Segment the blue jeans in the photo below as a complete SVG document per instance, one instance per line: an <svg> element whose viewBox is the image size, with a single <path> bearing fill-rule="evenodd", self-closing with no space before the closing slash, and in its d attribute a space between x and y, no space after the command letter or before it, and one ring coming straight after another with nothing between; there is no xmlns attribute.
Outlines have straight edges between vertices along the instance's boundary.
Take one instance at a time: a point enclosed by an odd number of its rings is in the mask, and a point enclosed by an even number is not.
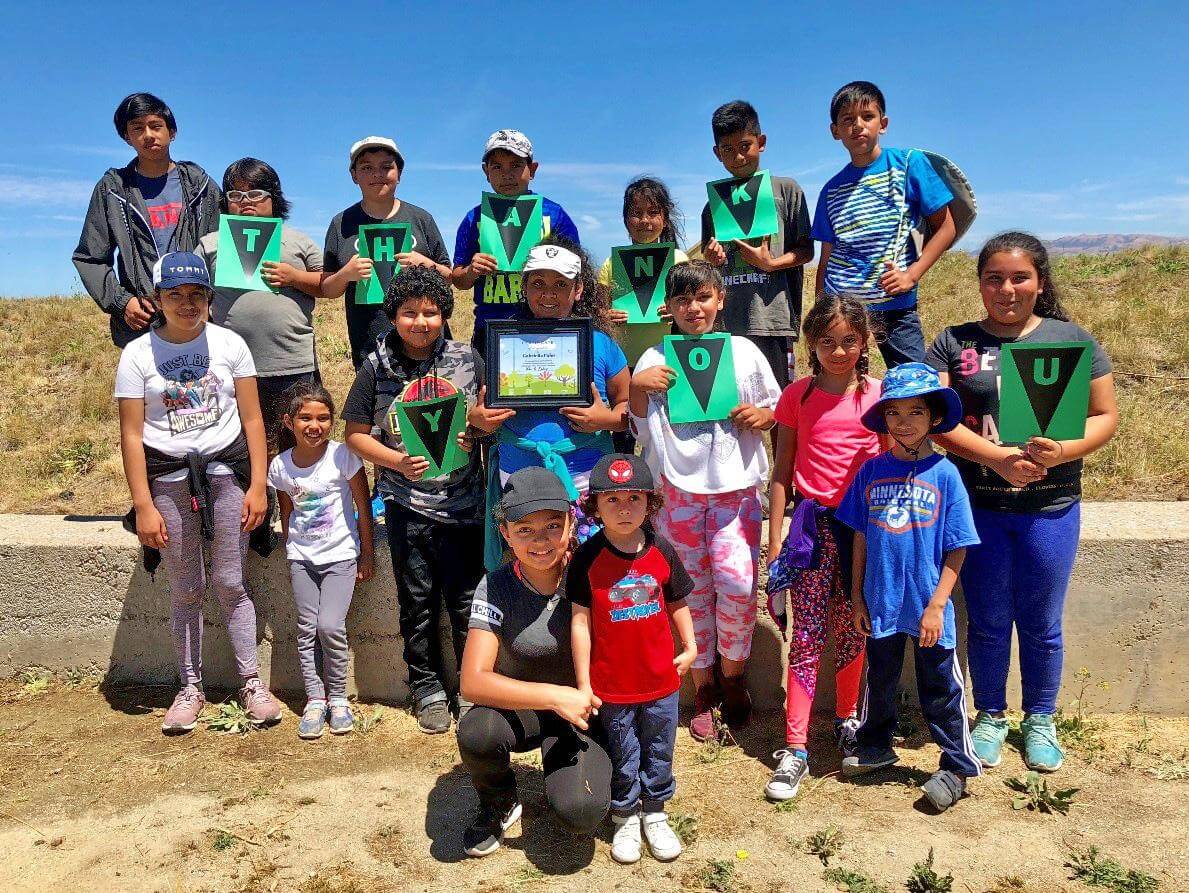
<svg viewBox="0 0 1189 893"><path fill-rule="evenodd" d="M889 369L906 362L925 362L925 347L918 309L914 306L902 309L870 312L878 346L886 365Z"/></svg>
<svg viewBox="0 0 1189 893"><path fill-rule="evenodd" d="M634 814L642 808L645 813L663 811L664 805L675 793L675 782L672 767L678 719L679 691L669 696L640 704L621 705L604 703L599 709L600 719L606 734L607 748L613 767L611 783L611 808L614 815L625 816Z"/></svg>
<svg viewBox="0 0 1189 893"><path fill-rule="evenodd" d="M1056 512L1025 514L976 509L972 512L981 543L968 549L960 576L968 614L968 655L976 709L992 712L1007 710L1006 687L1011 657L1011 639L1013 623L1019 640L1023 711L1027 713L1054 714L1061 680L1063 659L1062 621L1064 602L1077 551L1080 528L1080 502Z"/></svg>

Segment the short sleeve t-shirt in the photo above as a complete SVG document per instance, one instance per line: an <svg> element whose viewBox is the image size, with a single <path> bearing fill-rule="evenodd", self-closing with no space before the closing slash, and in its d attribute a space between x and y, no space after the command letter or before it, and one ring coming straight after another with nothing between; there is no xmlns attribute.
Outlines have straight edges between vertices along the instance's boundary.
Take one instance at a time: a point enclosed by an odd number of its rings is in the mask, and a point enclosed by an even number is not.
<svg viewBox="0 0 1189 893"><path fill-rule="evenodd" d="M260 376L294 375L314 371L317 367L313 321L315 299L297 288L287 287L275 292L268 290L245 290L217 286L211 308L211 317L214 322L239 334L247 343ZM323 265L322 250L304 233L284 224L281 241L281 261L301 271L320 271ZM207 262L213 280L217 264L218 233L210 233L201 239L195 252Z"/></svg>
<svg viewBox="0 0 1189 893"><path fill-rule="evenodd" d="M441 338L431 358L415 361L404 354L399 337L394 329L368 356L358 372L343 406L342 418L346 421L380 428L380 441L392 450L406 451L393 405L397 402L409 402L463 393L469 409L476 404L484 372L483 360L470 345ZM377 484L380 495L404 508L445 524L474 524L482 521L485 497L478 449L472 449L466 465L445 476L412 481L393 469L379 467Z"/></svg>
<svg viewBox="0 0 1189 893"><path fill-rule="evenodd" d="M412 250L424 255L439 264L449 265L449 255L441 234L432 216L425 209L402 200L393 216L385 220L373 218L364 211L361 203L356 203L334 217L328 227L323 254L324 269L329 275L338 272L358 253L357 239L359 226L386 223L410 223L412 238ZM357 304L355 300L357 283L348 283L344 295L345 313L354 366L358 369L367 353L374 348L376 341L392 329L392 325L384 314L382 304Z"/></svg>
<svg viewBox="0 0 1189 893"><path fill-rule="evenodd" d="M521 285L522 274L518 272L497 272L491 275L477 277L473 289L475 312L475 336L481 336L488 320L514 318L520 313L523 300ZM468 265L479 250L479 238L478 225L481 207L474 207L466 214L457 231L454 254L454 267ZM554 234L565 236L578 244L579 236L575 223L561 206L547 197L542 197L542 225L541 238Z"/></svg>
<svg viewBox="0 0 1189 893"><path fill-rule="evenodd" d="M797 436L794 460L794 483L798 492L824 506L836 508L861 465L881 452L879 436L862 425L860 416L879 400L880 381L866 376L864 391L857 389L848 394L831 394L816 386L805 399L805 391L814 379L808 375L786 387L775 409L776 422L793 430Z"/></svg>
<svg viewBox="0 0 1189 893"><path fill-rule="evenodd" d="M572 475L589 472L602 456L614 450L610 432L602 431L592 436L578 434L567 419L557 410L522 410L502 424L504 434L499 447L499 469L504 474L509 475L525 467L540 466L541 458L535 450L523 450L506 439L511 436L555 444L563 439L576 438L589 444L564 454L566 465ZM596 330L593 334L593 364L594 382L604 402L609 402L607 382L628 366L622 350L608 335Z"/></svg>
<svg viewBox="0 0 1189 893"><path fill-rule="evenodd" d="M863 589L875 639L901 632L918 638L920 621L938 583L946 553L979 543L967 494L955 466L945 457L935 454L915 463L900 461L888 451L865 463L846 493L836 515L838 520L865 536L867 547ZM948 649L957 647L952 598L945 606L942 634L938 644Z"/></svg>
<svg viewBox="0 0 1189 893"><path fill-rule="evenodd" d="M911 232L923 218L940 210L953 201L953 195L921 151L884 147L877 159L863 169L849 164L827 182L818 197L812 231L814 240L832 244L824 279L824 291L830 294L848 294L862 299L870 310L887 311L914 307L917 302L917 288L897 296L888 296L878 284L889 260L903 271L918 258Z"/></svg>
<svg viewBox="0 0 1189 893"><path fill-rule="evenodd" d="M293 509L288 522L287 558L292 561L305 561L317 566L357 559L360 550L357 522L349 480L364 467L361 460L340 442L330 441L322 457L311 466L303 468L294 463L291 450L286 450L271 461L267 482L278 491L287 494L292 501Z"/></svg>
<svg viewBox="0 0 1189 893"><path fill-rule="evenodd" d="M179 170L176 166L163 175L155 178L145 177L136 170L135 177L136 185L145 201L148 212L148 222L158 254L162 256L169 252L173 235L183 208L183 195Z"/></svg>
<svg viewBox="0 0 1189 893"><path fill-rule="evenodd" d="M1068 341L1088 341L1093 343L1091 377L1098 378L1111 372L1111 362L1101 347L1086 330L1070 322L1044 318L1033 331L1016 339L1005 339L992 334L976 321L951 327L939 334L927 352L926 360L936 369L949 375L949 384L962 398L965 425L992 443L999 444L1000 353L1004 343L1048 343ZM1079 459L1050 468L1045 478L1024 488L1017 488L989 468L955 455L952 459L962 475L975 508L1024 513L1060 511L1080 499L1083 460Z"/></svg>
<svg viewBox="0 0 1189 893"><path fill-rule="evenodd" d="M240 335L208 322L197 337L186 343L174 343L161 338L155 329L129 343L120 355L114 394L116 398L142 398L145 404L143 443L170 456L180 458L192 452L208 455L219 452L235 441L242 429L235 393L235 380L256 376L255 367L247 346ZM218 462L208 465L209 474L231 474L230 467ZM183 470L159 478L164 481L184 480L187 473Z"/></svg>
<svg viewBox="0 0 1189 893"><path fill-rule="evenodd" d="M647 702L670 695L680 687L680 679L673 664L674 642L666 605L685 599L694 586L670 543L647 528L643 550L633 555L616 549L601 530L577 549L569 567L566 590L573 603L590 609L592 645L590 667L591 686L597 696L608 703L631 704Z"/></svg>
<svg viewBox="0 0 1189 893"><path fill-rule="evenodd" d="M726 253L726 265L721 269L727 294L722 316L725 330L738 335L783 336L798 339L802 307L803 267L770 273L752 267L741 255L734 242L721 244ZM803 191L793 178L771 177L776 208L778 231L771 237L770 248L773 257L798 249L812 249L810 218ZM703 245L713 236L713 229L709 204L702 210L701 231Z"/></svg>
<svg viewBox="0 0 1189 893"><path fill-rule="evenodd" d="M573 686L575 682L570 636L571 605L564 592L564 584L555 594L544 596L525 585L517 571L514 561L487 574L479 584L473 597L469 628L485 630L495 634L500 642L494 669L497 674L521 681Z"/></svg>

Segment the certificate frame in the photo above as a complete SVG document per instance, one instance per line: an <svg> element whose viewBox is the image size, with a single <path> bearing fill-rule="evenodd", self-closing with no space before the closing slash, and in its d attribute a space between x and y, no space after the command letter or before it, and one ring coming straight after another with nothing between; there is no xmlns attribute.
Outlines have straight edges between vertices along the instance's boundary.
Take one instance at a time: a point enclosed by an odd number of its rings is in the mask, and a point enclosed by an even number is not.
<svg viewBox="0 0 1189 893"><path fill-rule="evenodd" d="M588 406L592 404L591 385L593 378L593 324L588 317L573 317L565 319L489 320L486 326L486 405L493 408L530 409L554 409L566 406ZM558 345L543 355L533 356L530 345L543 344L551 339ZM571 379L565 367L571 367L574 373ZM516 365L509 369L510 358ZM559 371L566 371L565 375L555 375ZM525 376L519 382L515 376Z"/></svg>

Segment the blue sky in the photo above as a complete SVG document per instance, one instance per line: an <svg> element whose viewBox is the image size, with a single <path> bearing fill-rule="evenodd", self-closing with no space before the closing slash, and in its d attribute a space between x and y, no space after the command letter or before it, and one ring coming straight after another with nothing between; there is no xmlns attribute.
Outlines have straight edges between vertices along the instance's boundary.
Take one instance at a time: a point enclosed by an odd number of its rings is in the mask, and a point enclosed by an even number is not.
<svg viewBox="0 0 1189 893"><path fill-rule="evenodd" d="M757 105L769 143L764 165L800 181L810 200L847 158L827 132L831 91L852 78L873 79L888 95L889 145L926 147L950 156L966 171L979 197L981 215L963 248L1003 228L1026 228L1047 236L1084 232L1138 232L1189 236L1189 168L1185 163L1188 18L1179 3L934 3L783 3L740 4L748 15L733 16L730 4L379 3L29 4L6 13L0 85L7 111L0 135L0 295L67 293L79 287L70 260L91 188L107 166L124 164L132 155L110 124L114 107L129 91L152 90L171 104L180 125L173 157L196 160L218 179L228 162L249 154L273 163L293 204L291 223L321 242L331 215L359 199L346 171L348 145L368 133L391 135L399 142L408 162L398 195L431 211L451 248L458 222L485 186L479 164L484 139L499 126L523 129L534 142L541 167L534 187L565 205L596 257L625 240L620 214L623 185L638 173L658 175L670 184L687 216L687 235L694 239L706 181L726 175L710 153L709 114L722 102L743 96Z"/></svg>

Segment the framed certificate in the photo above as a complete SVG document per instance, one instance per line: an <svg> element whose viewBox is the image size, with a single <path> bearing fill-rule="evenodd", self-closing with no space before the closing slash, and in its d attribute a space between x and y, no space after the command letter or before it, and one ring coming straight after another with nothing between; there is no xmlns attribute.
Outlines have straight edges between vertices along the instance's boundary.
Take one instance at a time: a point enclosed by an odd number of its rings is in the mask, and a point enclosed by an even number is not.
<svg viewBox="0 0 1189 893"><path fill-rule="evenodd" d="M593 326L588 318L569 318L556 320L491 320L486 326L486 404L492 408L548 409L566 406L587 406L592 403L591 384L593 377Z"/></svg>

